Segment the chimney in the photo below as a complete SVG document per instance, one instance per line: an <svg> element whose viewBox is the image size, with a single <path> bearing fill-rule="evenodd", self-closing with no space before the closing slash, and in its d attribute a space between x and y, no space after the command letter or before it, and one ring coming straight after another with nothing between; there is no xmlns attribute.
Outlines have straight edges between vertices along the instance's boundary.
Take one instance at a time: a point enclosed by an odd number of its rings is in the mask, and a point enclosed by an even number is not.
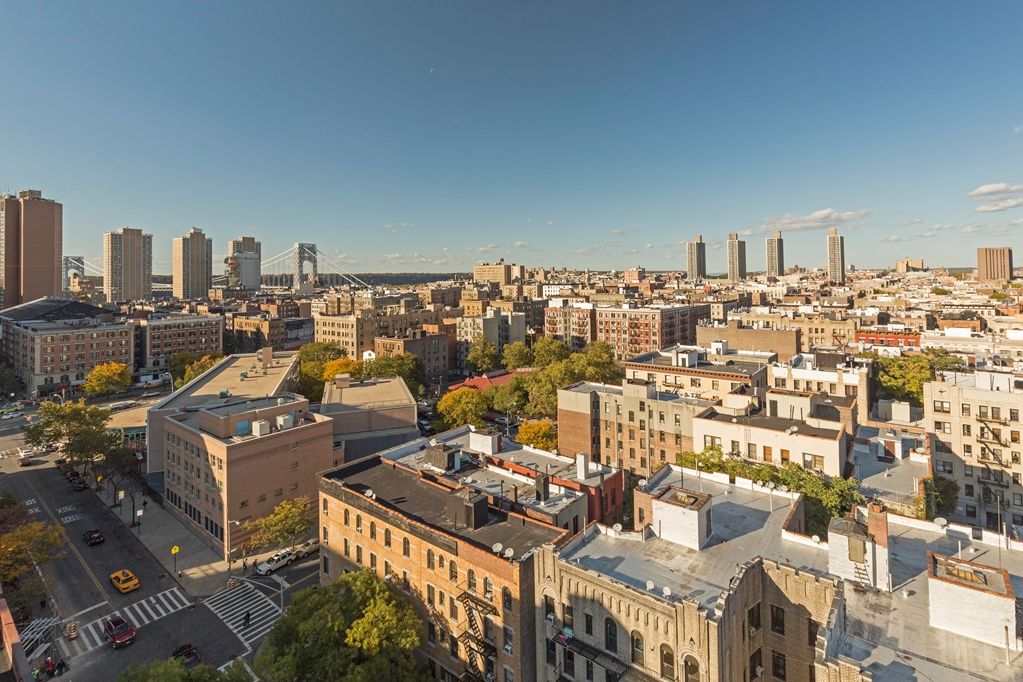
<svg viewBox="0 0 1023 682"><path fill-rule="evenodd" d="M887 513L884 507L878 502L870 502L867 507L868 512L867 517L867 521L868 531L873 538L878 547L888 548L888 524Z"/></svg>
<svg viewBox="0 0 1023 682"><path fill-rule="evenodd" d="M518 503L518 489L517 485L513 484L510 487L510 498L513 503Z"/></svg>
<svg viewBox="0 0 1023 682"><path fill-rule="evenodd" d="M273 364L273 346L267 346L262 349L262 365L263 369L269 369Z"/></svg>
<svg viewBox="0 0 1023 682"><path fill-rule="evenodd" d="M550 496L549 477L546 473L538 473L534 483L536 490L536 497L537 501L543 503L548 501Z"/></svg>
<svg viewBox="0 0 1023 682"><path fill-rule="evenodd" d="M341 374L334 377L334 382L335 388L340 389L344 389L350 387L351 383L351 374Z"/></svg>
<svg viewBox="0 0 1023 682"><path fill-rule="evenodd" d="M579 480L582 481L587 477L588 464L587 459L587 454L583 452L579 452L576 456L576 475Z"/></svg>

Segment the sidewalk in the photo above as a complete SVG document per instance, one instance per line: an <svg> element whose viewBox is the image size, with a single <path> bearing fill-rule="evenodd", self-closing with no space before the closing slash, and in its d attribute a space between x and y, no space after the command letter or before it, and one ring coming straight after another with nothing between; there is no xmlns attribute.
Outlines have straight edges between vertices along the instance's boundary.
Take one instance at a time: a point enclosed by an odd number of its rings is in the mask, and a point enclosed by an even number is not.
<svg viewBox="0 0 1023 682"><path fill-rule="evenodd" d="M142 500L146 499L141 526L130 529L173 577L175 568L175 559L170 550L174 545L180 549L176 559L177 581L192 598L203 598L219 592L225 588L228 577L228 563L196 534L168 511L152 500L139 495L136 499L136 510L143 509ZM127 526L131 525L132 505L127 496L119 507L110 507L110 489L105 487L98 491L93 491L116 516ZM248 557L249 573L263 559L273 553L273 550ZM235 562L232 574L238 576L242 571L241 562Z"/></svg>

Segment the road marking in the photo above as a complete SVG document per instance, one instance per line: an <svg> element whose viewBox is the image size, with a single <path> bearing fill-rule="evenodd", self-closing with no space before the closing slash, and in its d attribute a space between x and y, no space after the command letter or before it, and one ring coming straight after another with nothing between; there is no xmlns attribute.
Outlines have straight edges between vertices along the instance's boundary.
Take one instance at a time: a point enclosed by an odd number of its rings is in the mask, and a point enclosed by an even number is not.
<svg viewBox="0 0 1023 682"><path fill-rule="evenodd" d="M77 613L72 615L65 618L64 621L65 622L72 620L88 612L96 609L100 607L108 604L110 602L104 601L92 606L87 608Z"/></svg>
<svg viewBox="0 0 1023 682"><path fill-rule="evenodd" d="M285 591L291 590L303 583L314 578L319 578L319 567L318 565L316 570L285 587Z"/></svg>
<svg viewBox="0 0 1023 682"><path fill-rule="evenodd" d="M204 603L233 632L239 637L245 646L249 648L260 638L271 630L282 614L277 605L259 590L247 583L241 583L233 588L229 588L206 599ZM250 617L248 626L244 625L244 613L249 613Z"/></svg>
<svg viewBox="0 0 1023 682"><path fill-rule="evenodd" d="M63 526L61 526L59 531L64 535L67 545L79 561L85 571L99 591L101 595L109 601L109 595L94 573L88 565L80 551L73 543ZM39 504L56 525L57 519L44 501L40 500ZM26 483L34 494L39 497L38 491L30 480L26 478Z"/></svg>

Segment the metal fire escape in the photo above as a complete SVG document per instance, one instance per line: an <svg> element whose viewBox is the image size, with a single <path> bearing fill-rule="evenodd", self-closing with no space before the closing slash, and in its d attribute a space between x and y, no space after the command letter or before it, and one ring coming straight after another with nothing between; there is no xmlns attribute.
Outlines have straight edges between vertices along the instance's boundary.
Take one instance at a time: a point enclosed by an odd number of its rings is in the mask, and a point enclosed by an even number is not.
<svg viewBox="0 0 1023 682"><path fill-rule="evenodd" d="M468 628L459 635L458 640L465 648L470 667L462 678L467 682L493 682L487 678L486 667L487 658L493 658L496 654L496 647L484 637L484 621L487 616L496 614L496 608L489 602L468 591L463 591L457 598L465 610Z"/></svg>

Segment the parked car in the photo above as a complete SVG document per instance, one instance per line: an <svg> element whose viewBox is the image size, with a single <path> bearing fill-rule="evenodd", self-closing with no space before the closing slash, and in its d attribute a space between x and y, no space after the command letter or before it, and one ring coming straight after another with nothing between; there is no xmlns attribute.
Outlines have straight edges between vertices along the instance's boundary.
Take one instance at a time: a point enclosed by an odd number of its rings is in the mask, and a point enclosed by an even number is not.
<svg viewBox="0 0 1023 682"><path fill-rule="evenodd" d="M32 457L30 453L23 453L18 456L18 465L21 467L31 466L33 462Z"/></svg>
<svg viewBox="0 0 1023 682"><path fill-rule="evenodd" d="M69 468L68 470L64 472L65 477L70 481L80 478L81 474L77 470L73 468Z"/></svg>
<svg viewBox="0 0 1023 682"><path fill-rule="evenodd" d="M14 412L10 412L2 415L0 419L5 420L9 420L17 418L22 417L24 413L19 411Z"/></svg>
<svg viewBox="0 0 1023 682"><path fill-rule="evenodd" d="M317 538L313 538L299 545L292 549L297 559L302 559L313 553L317 552L319 549L319 541Z"/></svg>
<svg viewBox="0 0 1023 682"><path fill-rule="evenodd" d="M105 621L104 626L104 631L107 637L111 642L114 649L126 646L135 641L136 633L135 627L118 615L114 615Z"/></svg>
<svg viewBox="0 0 1023 682"><path fill-rule="evenodd" d="M273 554L265 561L260 563L255 570L258 575L268 575L279 568L289 565L295 560L296 556L291 550L283 550Z"/></svg>
<svg viewBox="0 0 1023 682"><path fill-rule="evenodd" d="M89 487L88 483L86 482L84 478L79 477L74 479L71 481L73 490L76 491L80 491L87 490Z"/></svg>
<svg viewBox="0 0 1023 682"><path fill-rule="evenodd" d="M109 575L111 583L123 594L138 589L141 585L140 581L136 575L131 571L127 569L121 569Z"/></svg>
<svg viewBox="0 0 1023 682"><path fill-rule="evenodd" d="M83 541L89 546L101 544L105 541L105 536L101 530L97 529L91 529L84 532L82 536Z"/></svg>
<svg viewBox="0 0 1023 682"><path fill-rule="evenodd" d="M141 394L141 398L145 399L150 398L158 397L162 395L160 391L149 391Z"/></svg>
<svg viewBox="0 0 1023 682"><path fill-rule="evenodd" d="M182 660L183 666L187 669L196 667L202 663L202 659L197 649L192 644L183 644L174 650L172 654L173 658Z"/></svg>

